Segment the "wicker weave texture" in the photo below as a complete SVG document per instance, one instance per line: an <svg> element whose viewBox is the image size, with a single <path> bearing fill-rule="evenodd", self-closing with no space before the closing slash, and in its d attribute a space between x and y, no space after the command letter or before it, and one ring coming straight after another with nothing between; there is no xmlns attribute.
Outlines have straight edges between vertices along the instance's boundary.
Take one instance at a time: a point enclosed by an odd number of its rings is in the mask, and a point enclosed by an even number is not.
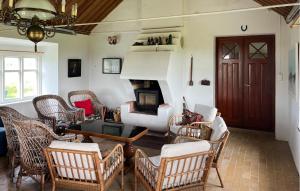
<svg viewBox="0 0 300 191"><path fill-rule="evenodd" d="M62 97L55 95L43 95L37 97L33 99L33 104L37 113L38 113L38 116L44 123L49 125L55 128L56 122L58 121L71 122L84 121L84 113L83 109L73 108L69 107Z"/></svg>
<svg viewBox="0 0 300 191"><path fill-rule="evenodd" d="M80 90L78 91L72 91L68 93L68 97L69 103L71 106L75 107L75 103L76 101L80 101L84 100L89 99L92 101L93 111L94 109L95 114L100 115L100 116L103 120L106 111L106 107L99 101L97 97L92 91L88 90Z"/></svg>
<svg viewBox="0 0 300 191"><path fill-rule="evenodd" d="M123 148L119 143L112 151L107 157L102 160L100 160L97 152L78 151L72 150L59 149L49 148L44 149L45 155L46 156L52 180L52 189L54 190L58 187L62 188L88 190L93 190L102 191L107 189L112 183L115 178L121 173L121 190L123 190L124 183L123 180L123 166L124 162L123 155Z"/></svg>

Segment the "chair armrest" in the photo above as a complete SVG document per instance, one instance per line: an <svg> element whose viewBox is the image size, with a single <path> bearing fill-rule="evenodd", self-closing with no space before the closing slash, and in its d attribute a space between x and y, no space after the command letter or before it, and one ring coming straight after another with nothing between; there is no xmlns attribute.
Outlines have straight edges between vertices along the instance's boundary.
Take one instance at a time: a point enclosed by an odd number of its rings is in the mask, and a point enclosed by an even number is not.
<svg viewBox="0 0 300 191"><path fill-rule="evenodd" d="M194 122L189 125L194 126L204 126L202 125L211 126L212 124L212 122L204 121L200 122Z"/></svg>
<svg viewBox="0 0 300 191"><path fill-rule="evenodd" d="M137 150L135 156L135 174L137 171L139 172L144 176L146 177L147 181L149 181L150 185L152 183L156 184L159 168L159 166L157 166L150 161L148 156L142 150L138 149Z"/></svg>
<svg viewBox="0 0 300 191"><path fill-rule="evenodd" d="M212 128L206 125L195 126L187 125L188 126L184 126L178 129L177 134L177 136L192 137L197 139L206 140L210 140L212 132L213 131Z"/></svg>
<svg viewBox="0 0 300 191"><path fill-rule="evenodd" d="M106 109L105 105L101 104L103 103L93 102L93 106L92 104L94 111L97 113L95 114L100 114L100 116L103 120L104 118L104 114L105 116Z"/></svg>
<svg viewBox="0 0 300 191"><path fill-rule="evenodd" d="M37 121L39 121L51 127L53 128L51 129L54 129L56 124L56 118L54 117L47 116L40 114L39 116L39 120Z"/></svg>
<svg viewBox="0 0 300 191"><path fill-rule="evenodd" d="M170 117L168 125L169 125L169 129L170 131L170 127L173 125L177 125L177 123L182 121L183 114L182 116L182 114L176 114L178 115L174 115Z"/></svg>
<svg viewBox="0 0 300 191"><path fill-rule="evenodd" d="M201 139L196 138L192 137L182 136L177 136L174 141L174 144L187 142L191 142L200 141Z"/></svg>
<svg viewBox="0 0 300 191"><path fill-rule="evenodd" d="M70 107L67 111L66 109L66 114L69 121L71 121L75 120L75 122L80 121L84 121L84 111L85 113L84 109L80 108Z"/></svg>
<svg viewBox="0 0 300 191"><path fill-rule="evenodd" d="M104 177L107 177L107 180L110 175L114 174L115 171L122 165L121 169L122 167L123 169L124 159L124 155L123 148L121 144L119 144L114 147L114 148L101 162L103 165L103 173Z"/></svg>
<svg viewBox="0 0 300 191"><path fill-rule="evenodd" d="M72 141L76 140L76 135L74 134L67 134L63 136L60 136L56 135L55 138L56 140L63 141Z"/></svg>

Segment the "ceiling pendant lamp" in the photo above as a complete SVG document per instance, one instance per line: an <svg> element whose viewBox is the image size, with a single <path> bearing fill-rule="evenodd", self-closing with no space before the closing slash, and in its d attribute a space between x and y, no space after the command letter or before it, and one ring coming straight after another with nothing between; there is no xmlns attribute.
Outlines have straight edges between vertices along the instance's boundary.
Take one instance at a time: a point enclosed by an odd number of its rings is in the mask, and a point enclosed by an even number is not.
<svg viewBox="0 0 300 191"><path fill-rule="evenodd" d="M16 26L17 30L20 35L25 36L30 40L35 43L35 52L37 52L37 43L41 41L45 38L51 38L55 36L56 29L55 25L67 25L68 28L72 28L76 22L77 16L77 3L73 3L71 13L67 14L66 11L66 0L61 0L61 11L56 10L52 3L47 0L20 0L15 3L14 4L14 0L9 0L7 7L3 7L3 0L0 0L0 22L9 25Z"/></svg>

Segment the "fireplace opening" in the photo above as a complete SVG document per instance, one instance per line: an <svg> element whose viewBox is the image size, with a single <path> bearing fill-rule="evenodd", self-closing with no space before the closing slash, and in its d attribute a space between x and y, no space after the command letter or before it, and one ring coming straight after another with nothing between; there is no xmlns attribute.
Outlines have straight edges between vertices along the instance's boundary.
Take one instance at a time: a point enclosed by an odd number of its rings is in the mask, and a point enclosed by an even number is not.
<svg viewBox="0 0 300 191"><path fill-rule="evenodd" d="M131 83L133 87L136 99L135 108L135 112L158 115L157 114L157 112L159 105L164 104L164 100L162 94L158 81L150 80L130 80Z"/></svg>

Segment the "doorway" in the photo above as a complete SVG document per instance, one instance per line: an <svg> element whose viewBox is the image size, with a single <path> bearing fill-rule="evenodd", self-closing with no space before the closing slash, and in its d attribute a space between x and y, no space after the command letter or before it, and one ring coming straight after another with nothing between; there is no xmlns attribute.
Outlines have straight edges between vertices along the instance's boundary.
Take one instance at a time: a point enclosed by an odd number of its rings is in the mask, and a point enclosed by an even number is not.
<svg viewBox="0 0 300 191"><path fill-rule="evenodd" d="M274 131L275 117L275 35L263 35L259 36L225 37L216 38L216 105L228 125L232 127L269 131Z"/></svg>

